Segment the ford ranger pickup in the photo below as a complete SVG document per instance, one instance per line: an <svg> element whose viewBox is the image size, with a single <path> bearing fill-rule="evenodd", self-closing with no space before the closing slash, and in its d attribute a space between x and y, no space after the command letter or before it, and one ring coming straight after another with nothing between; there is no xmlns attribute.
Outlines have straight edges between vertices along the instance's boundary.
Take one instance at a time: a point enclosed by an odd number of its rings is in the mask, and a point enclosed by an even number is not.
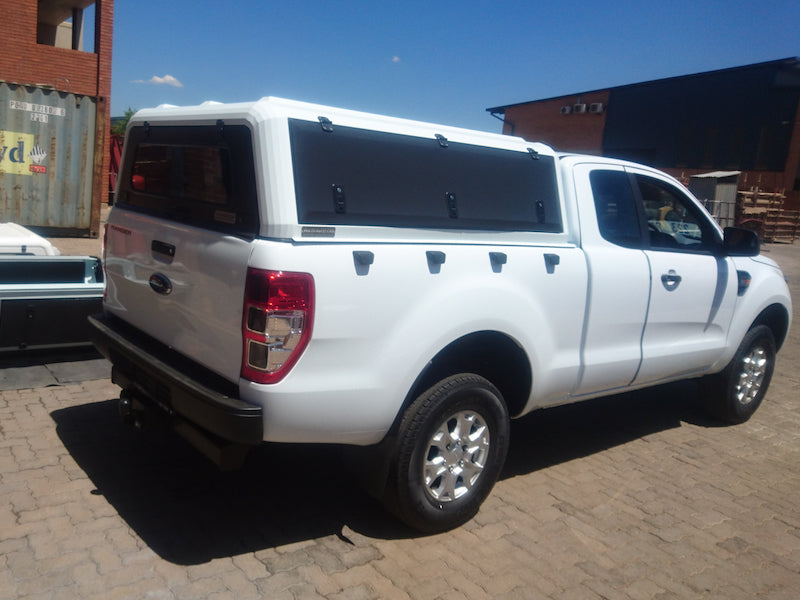
<svg viewBox="0 0 800 600"><path fill-rule="evenodd" d="M760 254L758 237L750 230L720 227L680 182L648 166L601 157L558 153L546 145L517 138L266 97L254 102L140 110L129 122L116 198L105 233L106 292L103 313L91 318L94 345L113 363L113 381L122 388L120 410L129 421L160 413L195 446L224 466L241 460L247 448L262 442L341 444L364 449L364 469L374 476L370 487L402 521L423 531L440 531L463 524L477 512L501 472L509 445L510 419L541 409L689 378L700 379L703 401L714 416L732 424L748 419L763 400L790 324L791 304L785 279L776 263Z"/></svg>

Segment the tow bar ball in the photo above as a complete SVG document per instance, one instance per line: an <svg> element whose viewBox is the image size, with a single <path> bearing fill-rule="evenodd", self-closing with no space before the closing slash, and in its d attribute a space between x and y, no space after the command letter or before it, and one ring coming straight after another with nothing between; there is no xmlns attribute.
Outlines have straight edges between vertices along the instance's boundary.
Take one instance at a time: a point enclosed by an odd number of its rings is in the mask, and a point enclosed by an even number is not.
<svg viewBox="0 0 800 600"><path fill-rule="evenodd" d="M138 429L142 429L143 423L143 415L142 411L138 410L134 407L134 397L132 391L128 389L121 390L118 407L119 415L123 423L134 426Z"/></svg>

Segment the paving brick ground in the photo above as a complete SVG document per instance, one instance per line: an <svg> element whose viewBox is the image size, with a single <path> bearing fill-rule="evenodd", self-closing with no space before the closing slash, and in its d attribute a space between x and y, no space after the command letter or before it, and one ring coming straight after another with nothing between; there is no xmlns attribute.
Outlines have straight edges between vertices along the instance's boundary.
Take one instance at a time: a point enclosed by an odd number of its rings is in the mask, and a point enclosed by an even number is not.
<svg viewBox="0 0 800 600"><path fill-rule="evenodd" d="M437 598L676 599L696 598L793 600L800 597L800 323L795 309L795 327L782 352L767 401L748 424L723 428L707 420L698 408L697 386L689 383L544 412L515 423L509 465L475 521L449 534L421 537L397 524L356 488L334 448L264 446L254 453L242 471L221 474L178 439L164 433L134 431L117 423L115 401L119 390L106 379L90 380L0 392L0 599L252 598L305 599ZM800 301L800 244L766 248L790 275L795 300Z"/></svg>

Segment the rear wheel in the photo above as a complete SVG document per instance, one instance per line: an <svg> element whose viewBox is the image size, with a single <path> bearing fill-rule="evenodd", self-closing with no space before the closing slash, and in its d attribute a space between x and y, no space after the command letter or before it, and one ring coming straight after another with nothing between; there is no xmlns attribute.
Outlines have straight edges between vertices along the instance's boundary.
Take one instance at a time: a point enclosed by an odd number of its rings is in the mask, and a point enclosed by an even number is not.
<svg viewBox="0 0 800 600"><path fill-rule="evenodd" d="M718 374L707 377L704 382L704 391L707 399L709 412L712 416L728 423L737 424L747 421L761 404L770 383L775 364L776 346L772 332L767 326L757 325L748 331L731 361L723 371Z"/></svg>
<svg viewBox="0 0 800 600"><path fill-rule="evenodd" d="M500 392L487 380L475 374L461 374L444 379L422 394L411 404L400 425L397 451L393 460L386 500L387 505L399 518L412 527L427 532L443 531L461 525L473 517L491 490L501 471L508 450L509 422L508 413Z"/></svg>

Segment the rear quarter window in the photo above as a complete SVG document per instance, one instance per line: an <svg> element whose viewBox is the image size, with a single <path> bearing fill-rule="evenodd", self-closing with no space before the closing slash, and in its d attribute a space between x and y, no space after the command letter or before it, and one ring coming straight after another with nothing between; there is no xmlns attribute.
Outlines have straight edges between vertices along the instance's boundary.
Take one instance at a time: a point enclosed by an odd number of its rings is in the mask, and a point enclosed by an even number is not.
<svg viewBox="0 0 800 600"><path fill-rule="evenodd" d="M446 141L333 125L332 131L325 131L319 123L299 120L289 120L298 218L301 224L331 224L513 231L535 231L562 232L562 225L553 157Z"/></svg>
<svg viewBox="0 0 800 600"><path fill-rule="evenodd" d="M251 235L255 235L259 228L251 132L246 125L227 125L221 123L211 126L152 126L147 124L133 127L128 134L125 158L117 201L122 206L160 217L206 228Z"/></svg>
<svg viewBox="0 0 800 600"><path fill-rule="evenodd" d="M629 248L641 248L642 244L639 217L637 213L635 199L629 176L626 172L597 169L591 172L590 178L599 230L602 237L608 241L617 245Z"/></svg>

